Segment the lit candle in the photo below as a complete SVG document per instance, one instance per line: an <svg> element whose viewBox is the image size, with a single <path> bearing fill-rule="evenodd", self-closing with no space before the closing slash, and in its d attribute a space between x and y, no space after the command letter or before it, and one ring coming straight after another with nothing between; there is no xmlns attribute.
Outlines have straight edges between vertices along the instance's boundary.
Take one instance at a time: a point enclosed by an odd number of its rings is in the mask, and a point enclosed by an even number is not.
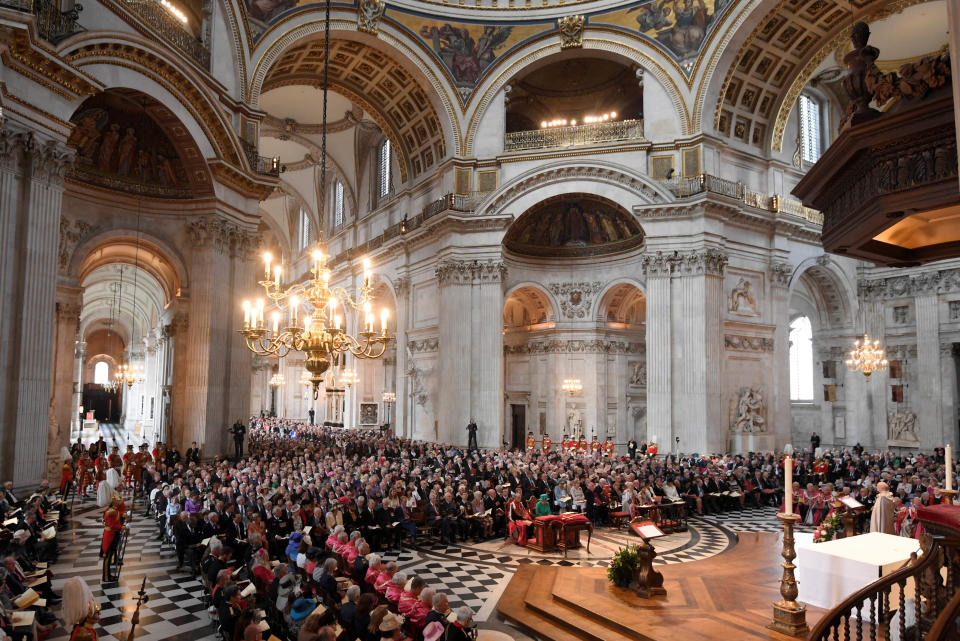
<svg viewBox="0 0 960 641"><path fill-rule="evenodd" d="M335 325L335 327L338 331L341 327L341 322L342 320L340 315L336 315L334 319Z"/></svg>
<svg viewBox="0 0 960 641"><path fill-rule="evenodd" d="M785 514L792 514L792 508L793 498L792 494L793 474L793 462L790 456L786 456L784 460L785 506Z"/></svg>
<svg viewBox="0 0 960 641"><path fill-rule="evenodd" d="M308 316L304 318L304 331L305 335L309 335L310 334L311 324L312 319L308 314Z"/></svg>
<svg viewBox="0 0 960 641"><path fill-rule="evenodd" d="M271 254L268 252L264 254L264 259L266 268L265 275L266 280L269 280L271 275L271 263L272 259Z"/></svg>
<svg viewBox="0 0 960 641"><path fill-rule="evenodd" d="M244 315L244 327L249 329L250 323L251 307L249 301L245 300L243 303Z"/></svg>
<svg viewBox="0 0 960 641"><path fill-rule="evenodd" d="M276 336L279 332L279 318L280 314L275 310L272 315L273 323L273 334Z"/></svg>
<svg viewBox="0 0 960 641"><path fill-rule="evenodd" d="M280 283L281 273L281 267L282 266L278 265L274 268L275 280L275 287L279 287Z"/></svg>
<svg viewBox="0 0 960 641"><path fill-rule="evenodd" d="M331 325L332 325L335 314L337 302L335 297L331 297L328 301L328 309L327 318Z"/></svg>
<svg viewBox="0 0 960 641"><path fill-rule="evenodd" d="M263 299L257 299L257 308L256 313L258 325L262 328L264 316L263 317L264 307L264 303Z"/></svg>
<svg viewBox="0 0 960 641"><path fill-rule="evenodd" d="M385 335L387 331L387 321L389 313L385 307L381 312L381 332Z"/></svg>
<svg viewBox="0 0 960 641"><path fill-rule="evenodd" d="M369 258L365 258L363 261L364 283L364 287L369 287L370 281L370 276L371 262Z"/></svg>
<svg viewBox="0 0 960 641"><path fill-rule="evenodd" d="M296 326L298 323L298 313L299 299L296 295L291 298L291 326Z"/></svg>
<svg viewBox="0 0 960 641"><path fill-rule="evenodd" d="M313 251L313 258L315 262L315 274L319 275L321 267L322 257L322 253L319 251Z"/></svg>
<svg viewBox="0 0 960 641"><path fill-rule="evenodd" d="M946 479L945 483L946 487L945 489L949 491L953 491L953 464L952 445L948 444L945 448L945 457Z"/></svg>

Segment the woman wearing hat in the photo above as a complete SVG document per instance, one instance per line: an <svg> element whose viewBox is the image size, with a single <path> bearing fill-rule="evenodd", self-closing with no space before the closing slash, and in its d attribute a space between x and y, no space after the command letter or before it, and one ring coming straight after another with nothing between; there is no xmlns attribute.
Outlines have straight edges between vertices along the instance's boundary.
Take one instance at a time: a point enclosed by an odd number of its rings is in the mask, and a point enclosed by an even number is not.
<svg viewBox="0 0 960 641"><path fill-rule="evenodd" d="M535 508L535 516L547 516L551 514L551 510L549 500L549 494L543 492L540 496Z"/></svg>
<svg viewBox="0 0 960 641"><path fill-rule="evenodd" d="M403 637L402 630L403 618L388 611L384 616L378 627L381 641L400 641Z"/></svg>

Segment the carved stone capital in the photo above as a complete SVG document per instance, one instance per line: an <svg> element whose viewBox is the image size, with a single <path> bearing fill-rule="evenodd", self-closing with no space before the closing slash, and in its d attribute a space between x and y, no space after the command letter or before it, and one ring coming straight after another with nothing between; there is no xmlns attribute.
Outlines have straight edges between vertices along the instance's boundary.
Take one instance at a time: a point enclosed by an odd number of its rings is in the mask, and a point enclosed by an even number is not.
<svg viewBox="0 0 960 641"><path fill-rule="evenodd" d="M677 254L665 254L661 251L658 251L654 254L646 254L641 257L641 265L647 279L648 278L667 278L672 274L674 262Z"/></svg>
<svg viewBox="0 0 960 641"><path fill-rule="evenodd" d="M709 249L680 253L679 270L683 275L705 275L722 276L728 261L728 257L726 253L716 249L709 248Z"/></svg>
<svg viewBox="0 0 960 641"><path fill-rule="evenodd" d="M583 44L583 35L585 20L584 15L573 15L563 17L558 20L558 28L560 35L562 49L573 48L581 48Z"/></svg>
<svg viewBox="0 0 960 641"><path fill-rule="evenodd" d="M789 263L785 262L772 261L770 265L769 271L771 283L776 287L788 287L793 270L793 266Z"/></svg>
<svg viewBox="0 0 960 641"><path fill-rule="evenodd" d="M53 185L62 185L65 173L75 160L75 152L56 140L40 141L34 133L11 124L0 125L0 169L24 174L29 171L32 180Z"/></svg>
<svg viewBox="0 0 960 641"><path fill-rule="evenodd" d="M244 258L251 257L260 246L260 236L254 232L214 215L197 217L187 222L186 226L192 242L195 249L212 249L222 253Z"/></svg>
<svg viewBox="0 0 960 641"><path fill-rule="evenodd" d="M439 339L435 337L430 338L409 340L407 344L409 350L413 353L436 352L439 348Z"/></svg>
<svg viewBox="0 0 960 641"><path fill-rule="evenodd" d="M82 309L82 304L70 302L62 302L58 301L56 304L56 313L59 320L66 321L71 321L75 322L79 320Z"/></svg>
<svg viewBox="0 0 960 641"><path fill-rule="evenodd" d="M859 279L858 284L858 293L861 299L868 301L880 301L926 295L934 295L960 291L960 269L945 269L934 272L930 271L912 275L898 275L885 278L869 279Z"/></svg>
<svg viewBox="0 0 960 641"><path fill-rule="evenodd" d="M394 286L396 293L398 297L404 297L409 294L411 286L411 280L409 276L404 276L396 279Z"/></svg>
<svg viewBox="0 0 960 641"><path fill-rule="evenodd" d="M468 261L458 260L442 260L435 269L435 274L441 286L448 284L499 283L505 278L507 269L503 262L498 260L487 260L483 261L477 260Z"/></svg>

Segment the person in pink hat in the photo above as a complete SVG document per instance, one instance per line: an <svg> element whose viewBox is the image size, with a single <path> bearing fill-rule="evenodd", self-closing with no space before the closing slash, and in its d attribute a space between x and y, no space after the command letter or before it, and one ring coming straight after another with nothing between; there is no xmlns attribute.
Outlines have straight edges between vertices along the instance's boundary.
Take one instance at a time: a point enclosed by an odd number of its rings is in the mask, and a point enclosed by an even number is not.
<svg viewBox="0 0 960 641"><path fill-rule="evenodd" d="M423 631L424 641L438 641L443 636L444 630L443 624L437 621L435 621L426 626Z"/></svg>

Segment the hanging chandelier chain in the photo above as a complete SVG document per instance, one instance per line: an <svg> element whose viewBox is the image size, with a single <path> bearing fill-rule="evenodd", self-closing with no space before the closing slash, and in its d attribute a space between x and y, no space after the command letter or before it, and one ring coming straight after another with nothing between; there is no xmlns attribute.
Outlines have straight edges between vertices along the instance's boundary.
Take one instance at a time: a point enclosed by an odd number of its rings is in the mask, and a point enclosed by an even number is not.
<svg viewBox="0 0 960 641"><path fill-rule="evenodd" d="M330 22L331 0L326 0L325 5L324 50L324 69L323 74L321 152L321 186L322 208L326 215L327 194L326 189L327 137L329 72L330 32Z"/></svg>

